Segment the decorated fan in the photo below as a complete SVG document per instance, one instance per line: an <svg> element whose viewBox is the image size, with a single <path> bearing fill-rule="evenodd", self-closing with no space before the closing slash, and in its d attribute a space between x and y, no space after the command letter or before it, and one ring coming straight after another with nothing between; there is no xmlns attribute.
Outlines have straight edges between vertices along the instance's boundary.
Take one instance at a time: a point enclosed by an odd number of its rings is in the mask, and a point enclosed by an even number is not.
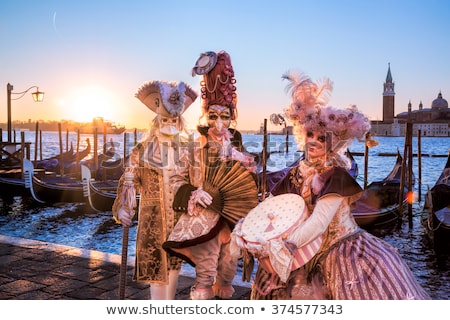
<svg viewBox="0 0 450 320"><path fill-rule="evenodd" d="M213 201L209 208L217 212L229 222L234 225L258 204L258 190L256 182L254 178L247 168L238 161L231 160L229 161L219 161L212 163L205 167L204 173L203 190L207 191L213 198Z"/></svg>

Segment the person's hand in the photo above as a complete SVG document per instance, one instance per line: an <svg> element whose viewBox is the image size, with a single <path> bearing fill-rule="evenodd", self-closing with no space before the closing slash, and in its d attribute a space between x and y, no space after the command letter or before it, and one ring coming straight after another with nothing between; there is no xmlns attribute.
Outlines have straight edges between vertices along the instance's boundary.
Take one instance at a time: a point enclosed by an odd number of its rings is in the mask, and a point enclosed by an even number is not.
<svg viewBox="0 0 450 320"><path fill-rule="evenodd" d="M133 214L128 212L123 208L120 208L118 212L118 218L122 225L127 227L131 226Z"/></svg>
<svg viewBox="0 0 450 320"><path fill-rule="evenodd" d="M207 207L212 204L212 196L207 192L200 188L198 189L193 191L188 202L188 211L189 215L193 216L197 216L198 215Z"/></svg>
<svg viewBox="0 0 450 320"><path fill-rule="evenodd" d="M211 195L207 192L202 189L198 189L197 188L195 197L196 199L196 203L205 208L211 205L213 199Z"/></svg>

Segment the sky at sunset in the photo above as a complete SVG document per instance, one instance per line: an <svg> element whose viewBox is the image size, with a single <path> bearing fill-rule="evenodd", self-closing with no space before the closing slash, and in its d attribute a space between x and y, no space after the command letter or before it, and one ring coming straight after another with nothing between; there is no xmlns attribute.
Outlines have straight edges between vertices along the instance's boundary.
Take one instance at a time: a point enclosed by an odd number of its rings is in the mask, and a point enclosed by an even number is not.
<svg viewBox="0 0 450 320"><path fill-rule="evenodd" d="M450 1L402 1L300 0L284 1L250 0L206 1L186 0L98 1L0 0L0 123L7 123L6 85L12 83L15 94L35 85L45 92L44 103L34 103L30 94L12 102L12 120L64 120L89 121L98 115L129 128L147 128L154 114L133 96L136 91L144 82L151 80L184 81L198 91L200 76L192 77L191 70L201 52L225 50L231 55L237 82L239 116L236 128L244 130L258 129L264 118L282 111L290 102L280 75L292 68L303 70L314 79L329 77L335 84L330 104L340 108L354 103L373 120L382 119L382 93L389 62L395 86L396 114L407 110L408 101L415 110L421 101L426 109L441 91L444 98L450 101ZM191 126L196 126L200 110L200 97L185 114Z"/></svg>

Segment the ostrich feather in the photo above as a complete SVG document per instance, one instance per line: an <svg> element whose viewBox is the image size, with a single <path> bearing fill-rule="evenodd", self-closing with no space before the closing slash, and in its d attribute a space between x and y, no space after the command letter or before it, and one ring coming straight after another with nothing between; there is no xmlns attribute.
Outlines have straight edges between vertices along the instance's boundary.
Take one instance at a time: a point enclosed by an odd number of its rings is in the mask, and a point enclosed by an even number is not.
<svg viewBox="0 0 450 320"><path fill-rule="evenodd" d="M324 78L319 80L316 82L317 87L316 98L316 103L322 105L320 106L324 106L328 104L329 99L330 99L333 88L333 82L328 78Z"/></svg>
<svg viewBox="0 0 450 320"><path fill-rule="evenodd" d="M318 104L324 106L329 102L333 88L333 82L328 78L321 79L314 83L308 75L301 71L293 69L288 71L282 75L282 79L290 82L285 88L287 92L290 92L295 102L306 107Z"/></svg>
<svg viewBox="0 0 450 320"><path fill-rule="evenodd" d="M282 75L282 79L290 81L290 83L285 87L286 92L290 92L294 98L295 93L299 90L300 90L306 85L311 85L312 81L310 77L301 71L293 69L288 71Z"/></svg>
<svg viewBox="0 0 450 320"><path fill-rule="evenodd" d="M300 120L304 119L305 115L313 110L316 103L316 99L315 94L317 86L311 79L311 78L302 72L297 70L291 70L282 75L282 79L285 79L289 81L288 85L286 87L286 91L290 93L292 97L292 102L290 106L286 111L286 114L291 120L295 119Z"/></svg>

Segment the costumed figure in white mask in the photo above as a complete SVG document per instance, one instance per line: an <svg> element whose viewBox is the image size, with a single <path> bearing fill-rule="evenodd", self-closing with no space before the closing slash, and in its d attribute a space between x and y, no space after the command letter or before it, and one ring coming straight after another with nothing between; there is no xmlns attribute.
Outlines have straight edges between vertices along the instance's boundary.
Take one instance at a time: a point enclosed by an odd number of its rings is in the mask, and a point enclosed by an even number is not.
<svg viewBox="0 0 450 320"><path fill-rule="evenodd" d="M174 209L183 213L164 247L171 253L176 254L195 267L196 275L195 283L191 289L191 299L211 299L215 297L222 299L231 299L234 292L232 282L237 272L237 258L230 256L230 233L237 221L257 204L258 198L255 172L256 168L253 156L244 151L240 132L230 127L237 120L237 100L234 73L229 54L224 51L202 53L193 70L193 75L202 75L201 87L202 101L202 115L200 121L205 119L206 123L200 124L198 128L199 136L189 154L190 162L183 175L179 176L178 188L174 200Z"/></svg>
<svg viewBox="0 0 450 320"><path fill-rule="evenodd" d="M180 149L188 139L187 133L184 129L184 121L182 115L197 97L197 93L189 86L183 82L150 81L141 86L135 96L145 105L156 114L149 132L132 150L124 173L120 179L117 191L117 196L113 205L113 214L116 221L126 226L131 226L135 210L129 206L135 199L128 199L135 194L139 194L138 223L136 242L136 262L133 280L150 283L150 291L151 299L156 300L175 299L178 277L181 268L182 260L174 256L170 256L162 247L177 221L179 214L172 209L172 204L174 195L169 178L180 171L179 164ZM126 189L126 178L133 180L133 193Z"/></svg>
<svg viewBox="0 0 450 320"><path fill-rule="evenodd" d="M304 151L305 157L281 180L269 191L274 198L290 194L299 195L304 202L307 209L306 219L288 230L281 240L280 250L276 253L269 250L268 259L259 264L252 287L251 299L340 299L344 300L381 299L430 299L428 295L419 284L411 270L395 248L379 238L359 228L351 214L351 206L362 194L362 187L349 175L350 162L345 153L354 138L363 141L370 129L370 120L354 106L343 109L338 109L327 105L332 88L332 82L328 79L314 82L302 72L290 71L282 76L290 82L287 88L292 95L292 102L285 112L286 116L294 125L294 133L300 149ZM320 246L313 256L300 268L292 268L293 262L300 250L317 239L320 241ZM284 266L280 264L279 256L286 257ZM235 232L237 241L241 241L239 232ZM276 263L271 266L267 267L268 260ZM283 210L281 205L276 211ZM273 269L278 271L275 275Z"/></svg>

